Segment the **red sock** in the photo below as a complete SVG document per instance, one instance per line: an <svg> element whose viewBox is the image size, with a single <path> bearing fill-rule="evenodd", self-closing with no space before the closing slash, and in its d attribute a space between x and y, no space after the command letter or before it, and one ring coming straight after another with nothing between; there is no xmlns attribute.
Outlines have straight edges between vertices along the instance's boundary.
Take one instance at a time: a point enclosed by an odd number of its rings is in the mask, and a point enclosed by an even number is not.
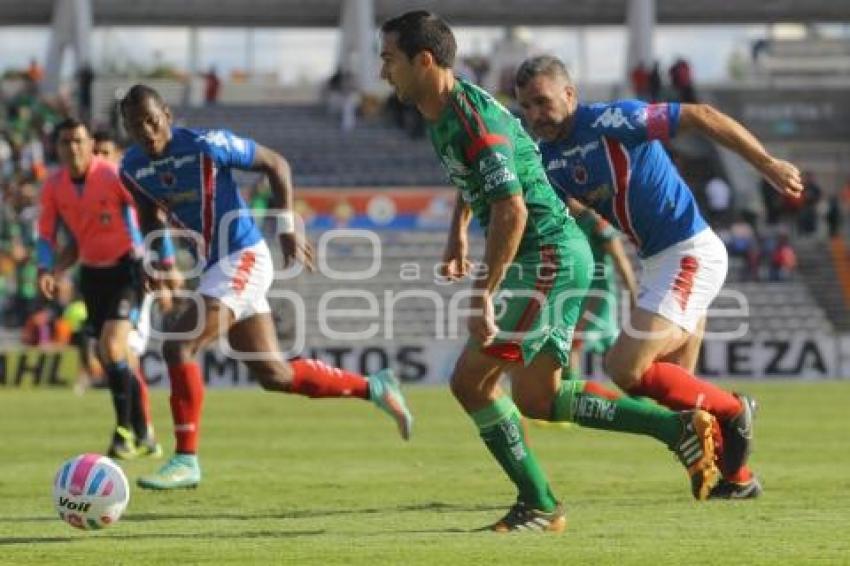
<svg viewBox="0 0 850 566"><path fill-rule="evenodd" d="M749 481L754 476L751 470L746 464L733 473L724 473L723 476L726 480L737 483L744 483ZM715 445L715 451L717 455L718 465L722 472L723 468L723 462L722 458L723 450L723 439L719 424L715 421L713 432L713 437Z"/></svg>
<svg viewBox="0 0 850 566"><path fill-rule="evenodd" d="M614 401L623 396L621 394L594 381L586 381L584 387L584 391L602 398Z"/></svg>
<svg viewBox="0 0 850 566"><path fill-rule="evenodd" d="M753 476L751 469L746 465L741 467L738 471L730 475L723 476L725 479L736 483L745 483L749 481Z"/></svg>
<svg viewBox="0 0 850 566"><path fill-rule="evenodd" d="M200 420L204 394L204 385L200 367L196 362L189 362L168 367L171 389L170 403L173 417L177 453L192 454L197 453Z"/></svg>
<svg viewBox="0 0 850 566"><path fill-rule="evenodd" d="M367 399L369 394L369 387L368 380L359 374L332 367L319 360L307 359L300 359L290 362L293 372L291 392L315 398L336 397L355 397Z"/></svg>
<svg viewBox="0 0 850 566"><path fill-rule="evenodd" d="M139 387L140 404L146 425L150 431L151 421L150 403L149 400L148 387L140 366L134 373L134 376L138 383Z"/></svg>
<svg viewBox="0 0 850 566"><path fill-rule="evenodd" d="M674 410L687 410L698 407L707 411L721 421L730 420L742 410L741 402L732 394L704 380L699 379L680 366L671 363L654 362L642 376L640 382L628 391L632 395L649 397Z"/></svg>

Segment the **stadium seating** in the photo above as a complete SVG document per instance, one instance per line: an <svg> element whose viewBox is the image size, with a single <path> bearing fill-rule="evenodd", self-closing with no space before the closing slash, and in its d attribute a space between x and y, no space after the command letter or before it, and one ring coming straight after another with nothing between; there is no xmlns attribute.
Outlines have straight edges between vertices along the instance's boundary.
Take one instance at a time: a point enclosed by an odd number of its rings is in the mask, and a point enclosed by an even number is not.
<svg viewBox="0 0 850 566"><path fill-rule="evenodd" d="M190 127L214 125L230 129L239 134L247 135L285 155L292 162L296 185L301 186L338 187L343 186L430 186L447 184L447 180L427 140L410 138L401 131L378 118L361 121L352 131L342 132L338 119L326 113L324 108L318 105L254 106L227 105L180 109L177 113L180 121Z"/></svg>

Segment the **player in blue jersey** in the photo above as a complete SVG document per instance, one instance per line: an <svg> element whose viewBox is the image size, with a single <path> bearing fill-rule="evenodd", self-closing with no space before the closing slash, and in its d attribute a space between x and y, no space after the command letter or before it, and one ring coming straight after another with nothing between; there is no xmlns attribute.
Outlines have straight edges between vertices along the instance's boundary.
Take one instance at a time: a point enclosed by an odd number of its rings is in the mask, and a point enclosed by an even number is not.
<svg viewBox="0 0 850 566"><path fill-rule="evenodd" d="M300 359L288 363L282 357L266 296L274 275L271 254L233 180L231 169L256 170L265 174L279 204L279 241L287 267L297 261L312 269L314 253L303 232L295 229L292 178L288 162L280 155L249 139L241 138L226 130L194 130L172 126L171 111L156 91L142 84L131 87L120 106L126 130L137 144L129 149L121 165L121 179L137 200L143 230L148 233L157 228L157 210L165 211L170 224L197 234L198 254L205 261L198 288L198 296L167 331L178 336L162 343L171 385L171 408L175 427L176 455L157 472L137 481L142 488L167 489L196 486L202 477L196 456L203 394L203 380L195 354L218 338L226 335L229 348L241 354L248 369L264 389L317 397L355 397L371 400L395 420L404 439L409 439L413 421L395 377L386 369L369 378L329 366L320 361ZM153 275L154 286L159 276Z"/></svg>
<svg viewBox="0 0 850 566"><path fill-rule="evenodd" d="M660 143L682 131L699 132L741 155L783 195L798 196L803 189L797 167L770 155L756 138L732 118L705 104L647 104L633 99L605 104L579 104L577 90L560 59L541 55L524 62L517 71L516 94L528 124L541 140L540 148L549 178L564 198L578 199L575 208L589 207L578 214L599 214L618 228L635 244L642 262L642 278L637 303L631 311L630 328L622 332L605 359L606 370L613 380L630 394L649 397L678 410L700 406L717 416L722 434L720 467L725 475L711 493L716 498L757 497L762 488L746 464L752 437L753 402L747 397L735 395L693 375L705 326L707 308L723 286L728 260L724 245L704 221L690 190L677 171Z"/></svg>

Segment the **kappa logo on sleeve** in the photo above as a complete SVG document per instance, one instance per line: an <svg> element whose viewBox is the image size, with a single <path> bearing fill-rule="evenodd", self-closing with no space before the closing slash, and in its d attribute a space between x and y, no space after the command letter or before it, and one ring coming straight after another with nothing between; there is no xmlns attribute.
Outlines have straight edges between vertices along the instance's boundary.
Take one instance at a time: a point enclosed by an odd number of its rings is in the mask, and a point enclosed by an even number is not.
<svg viewBox="0 0 850 566"><path fill-rule="evenodd" d="M625 127L630 130L634 130L635 128L623 114L622 108L617 107L608 107L591 125L592 128L604 127L607 128L618 128Z"/></svg>

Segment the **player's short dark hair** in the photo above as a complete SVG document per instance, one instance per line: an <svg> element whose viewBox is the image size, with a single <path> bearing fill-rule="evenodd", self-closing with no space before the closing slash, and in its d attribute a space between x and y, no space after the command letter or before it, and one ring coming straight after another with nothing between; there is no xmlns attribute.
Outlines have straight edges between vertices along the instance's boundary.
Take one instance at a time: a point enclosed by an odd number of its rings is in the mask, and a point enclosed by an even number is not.
<svg viewBox="0 0 850 566"><path fill-rule="evenodd" d="M516 71L515 82L516 86L521 88L525 86L537 76L543 75L555 78L562 78L572 85L572 80L568 71L565 65L559 58L549 55L541 55L524 60Z"/></svg>
<svg viewBox="0 0 850 566"><path fill-rule="evenodd" d="M80 127L84 128L88 134L89 133L89 129L86 123L74 117L68 117L61 121L54 127L53 136L54 143L58 140L60 133L65 130L74 130Z"/></svg>
<svg viewBox="0 0 850 566"><path fill-rule="evenodd" d="M167 108L167 104L158 91L144 84L137 84L132 86L121 100L119 104L120 110L122 115L126 113L127 108L132 107L138 107L147 100L153 100L159 107L163 109Z"/></svg>
<svg viewBox="0 0 850 566"><path fill-rule="evenodd" d="M456 38L447 23L437 15L424 10L417 10L408 12L385 21L380 28L383 34L394 33L398 34L398 45L400 50L405 53L408 58L413 59L420 51L429 51L438 65L443 68L451 68L454 64L457 48Z"/></svg>
<svg viewBox="0 0 850 566"><path fill-rule="evenodd" d="M111 131L107 130L97 130L92 136L95 143L104 143L111 142L120 148L120 144L117 138Z"/></svg>

